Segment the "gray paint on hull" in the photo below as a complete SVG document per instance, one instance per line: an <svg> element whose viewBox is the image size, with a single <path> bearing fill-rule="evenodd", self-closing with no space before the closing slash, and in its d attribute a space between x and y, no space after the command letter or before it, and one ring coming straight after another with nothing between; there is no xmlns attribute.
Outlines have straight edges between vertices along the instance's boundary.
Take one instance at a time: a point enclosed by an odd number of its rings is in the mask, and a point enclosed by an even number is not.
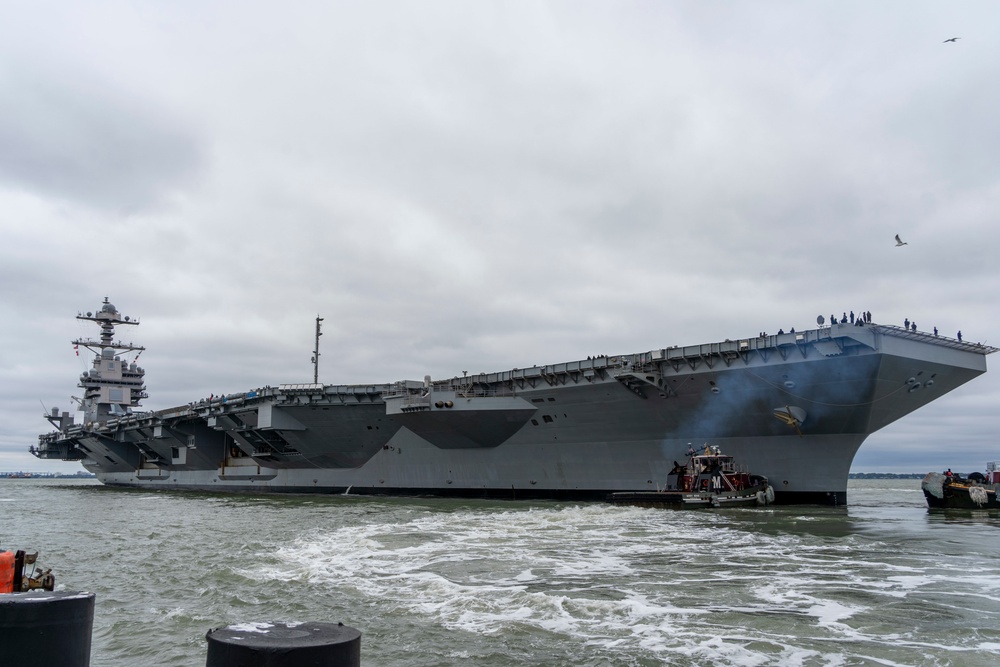
<svg viewBox="0 0 1000 667"><path fill-rule="evenodd" d="M189 464L141 472L88 465L106 484L262 492L298 491L467 495L541 497L580 497L618 491L650 491L663 484L674 460L682 460L688 445L716 444L754 473L768 476L781 498L831 497L835 503L845 498L848 472L855 453L870 433L908 414L985 371L985 352L938 344L925 335L882 334L872 329L838 327L837 340L826 330L809 333L811 344L800 344L800 334L773 337L755 354L743 355L744 341L659 351L659 361L638 372L611 374L609 365L588 372L583 362L483 376L477 381L507 386L535 410L518 415L513 428L486 446L462 448L462 438L443 439L438 447L399 423L409 421L420 432L420 412L395 421L375 391L367 388L354 403L344 388L323 388L322 395L300 395L272 408L266 431L298 451L240 461L261 470L250 474L220 474L219 463L197 446L198 469ZM448 414L438 413L424 435L451 431L469 433L468 424L450 425ZM255 424L254 401L235 408L221 423ZM797 424L776 418L775 410L793 410L805 417Z"/></svg>

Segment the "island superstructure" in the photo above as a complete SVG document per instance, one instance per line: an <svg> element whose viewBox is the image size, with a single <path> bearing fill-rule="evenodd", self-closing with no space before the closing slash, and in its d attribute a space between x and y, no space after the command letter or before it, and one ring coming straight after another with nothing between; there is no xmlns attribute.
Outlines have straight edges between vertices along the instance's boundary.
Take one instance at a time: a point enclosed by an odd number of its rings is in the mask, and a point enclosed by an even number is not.
<svg viewBox="0 0 1000 667"><path fill-rule="evenodd" d="M65 412L45 415L57 430L41 436L32 451L39 458L79 461L106 485L241 492L343 493L373 495L426 495L503 498L603 499L613 492L655 490L688 448L710 441L769 479L777 503L844 504L851 460L867 436L987 371L985 357L997 349L888 325L835 323L809 330L644 351L444 379L363 385L289 384L232 393L158 411L137 411L146 395L143 370L120 355L144 349L114 341L114 326L137 325L106 300L98 313L77 316L100 324L101 340L73 341L95 352L94 369L80 377L82 424Z"/></svg>

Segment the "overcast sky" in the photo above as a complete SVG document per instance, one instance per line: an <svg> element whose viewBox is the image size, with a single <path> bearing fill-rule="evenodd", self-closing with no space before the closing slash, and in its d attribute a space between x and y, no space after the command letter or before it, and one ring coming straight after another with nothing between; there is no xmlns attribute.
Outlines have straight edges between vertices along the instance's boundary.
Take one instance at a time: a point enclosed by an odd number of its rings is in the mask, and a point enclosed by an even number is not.
<svg viewBox="0 0 1000 667"><path fill-rule="evenodd" d="M79 464L36 461L26 450L48 429L41 407L67 409L91 355L74 356L71 339L98 335L97 326L73 319L78 312L98 310L104 297L142 324L118 329L120 338L144 345L149 410L268 384L311 381L314 318L324 316L320 380L329 383L374 383L522 367L815 326L816 315L871 310L874 322L917 325L993 345L1000 343L1000 225L1000 3L984 2L537 2L214 2L87 2L0 2L0 307L0 470L76 471ZM1000 457L1000 367L869 438L854 463L855 471L974 470Z"/></svg>

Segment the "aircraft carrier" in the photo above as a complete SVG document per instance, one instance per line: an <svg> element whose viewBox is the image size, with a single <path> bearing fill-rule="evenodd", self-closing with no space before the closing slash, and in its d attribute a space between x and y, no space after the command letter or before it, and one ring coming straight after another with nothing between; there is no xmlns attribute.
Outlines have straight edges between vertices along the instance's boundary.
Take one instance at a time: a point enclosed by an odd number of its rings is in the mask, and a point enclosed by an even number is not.
<svg viewBox="0 0 1000 667"><path fill-rule="evenodd" d="M605 499L613 492L658 490L690 446L716 445L771 481L777 503L845 504L851 460L867 436L987 371L985 357L997 348L859 319L856 323L819 321L816 329L651 350L444 379L361 385L300 384L269 386L212 397L169 409L140 411L140 401L147 398L143 369L135 361L144 348L115 340L115 327L138 325L105 299L99 311L76 316L100 326L100 338L72 341L94 353L93 368L79 377L81 422L57 408L44 415L57 430L41 436L32 451L38 458L79 461L105 484L114 486L261 493L271 492L504 498Z"/></svg>

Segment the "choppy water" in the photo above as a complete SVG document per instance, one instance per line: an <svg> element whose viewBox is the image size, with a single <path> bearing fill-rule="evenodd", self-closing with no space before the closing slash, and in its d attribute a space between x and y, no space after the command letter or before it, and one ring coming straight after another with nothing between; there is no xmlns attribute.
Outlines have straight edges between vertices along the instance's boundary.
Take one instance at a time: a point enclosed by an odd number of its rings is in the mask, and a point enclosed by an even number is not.
<svg viewBox="0 0 1000 667"><path fill-rule="evenodd" d="M365 667L563 665L651 666L656 665L846 665L996 665L1000 659L1000 516L979 513L941 514L926 510L917 480L852 481L848 508L792 507L682 512L579 503L380 499L340 497L263 497L111 490L90 482L0 480L0 547L40 550L39 562L55 570L58 589L96 592L92 666L205 665L207 630L231 623L274 620L343 622L362 631L362 663Z"/></svg>

